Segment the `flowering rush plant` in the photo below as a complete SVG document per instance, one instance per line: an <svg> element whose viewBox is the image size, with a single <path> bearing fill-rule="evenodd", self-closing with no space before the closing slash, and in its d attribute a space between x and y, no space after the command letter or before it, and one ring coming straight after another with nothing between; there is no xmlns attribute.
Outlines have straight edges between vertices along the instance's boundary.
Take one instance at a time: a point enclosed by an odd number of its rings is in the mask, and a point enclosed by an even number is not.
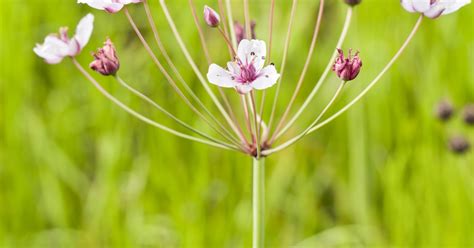
<svg viewBox="0 0 474 248"><path fill-rule="evenodd" d="M218 111L219 117L196 94L183 77L164 46L149 6L147 0L77 0L77 3L111 14L122 12L125 16L154 64L163 75L170 86L188 107L214 131L207 133L185 122L122 79L119 75L120 62L118 54L111 39L107 38L103 47L93 54L93 59L89 66L90 70L86 69L76 59L84 49L92 35L94 24L94 16L88 13L79 23L73 36L68 36L68 28L60 28L59 33L48 35L42 44L37 44L33 51L48 64L56 64L69 57L73 64L98 91L116 105L145 123L180 137L214 147L243 153L253 158L253 247L264 247L264 188L265 158L292 145L304 137L323 127L342 114L361 99L369 90L375 86L400 56L413 38L425 18L435 19L455 12L471 2L470 0L400 0L402 9L419 15L413 28L402 45L385 66L363 90L347 104L330 116L325 117L327 112L337 100L349 81L356 80L363 67L362 58L364 51L342 48L351 21L354 9L362 0L340 0L341 4L346 4L347 8L345 20L337 43L326 67L317 82L294 114L290 115L307 73L316 45L325 8L325 0L320 0L308 53L291 98L281 116L276 116L276 108L281 84L285 82L284 75L293 21L298 0L292 0L289 23L287 28L282 61L276 64L271 62L275 0L270 1L268 35L265 39L258 38L255 29L256 23L251 21L249 0L243 0L244 19L242 24L233 19L231 0L209 0L209 5L215 6L218 11L208 6L196 6L192 0L188 1L192 11L194 23L199 34L203 51L208 63L207 73L200 70L190 53L169 11L165 0L150 1L159 4L176 42L187 61L188 66L178 65L192 70ZM120 85L173 120L176 124L186 128L188 132L178 131L138 112L112 95L91 74L91 70L106 76L113 76ZM308 126L293 137L284 136L305 113L332 69L340 81L333 95ZM230 61L213 61L209 55L207 41L200 22L205 23L207 27L218 32L229 52ZM156 44L162 55L159 59L129 12L128 7L143 7ZM273 101L269 101L266 96L266 91L272 87L276 88ZM241 101L237 104L229 101L228 94L236 94ZM271 111L264 114L265 104L271 104Z"/></svg>

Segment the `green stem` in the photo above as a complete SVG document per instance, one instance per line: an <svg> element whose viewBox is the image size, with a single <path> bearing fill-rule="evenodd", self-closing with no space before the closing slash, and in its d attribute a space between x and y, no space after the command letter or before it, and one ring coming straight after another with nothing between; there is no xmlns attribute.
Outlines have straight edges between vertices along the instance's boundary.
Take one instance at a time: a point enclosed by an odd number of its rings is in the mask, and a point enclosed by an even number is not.
<svg viewBox="0 0 474 248"><path fill-rule="evenodd" d="M253 158L253 199L252 203L253 211L253 248L259 248L264 247L265 227L265 220L264 216L265 200L265 158Z"/></svg>

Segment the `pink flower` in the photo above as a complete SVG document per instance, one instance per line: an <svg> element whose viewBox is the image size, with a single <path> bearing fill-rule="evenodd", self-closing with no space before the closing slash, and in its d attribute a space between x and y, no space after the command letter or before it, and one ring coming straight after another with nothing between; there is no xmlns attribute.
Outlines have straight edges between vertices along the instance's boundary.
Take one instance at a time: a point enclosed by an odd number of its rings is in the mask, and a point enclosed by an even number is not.
<svg viewBox="0 0 474 248"><path fill-rule="evenodd" d="M352 50L350 48L349 53L349 57L345 58L342 50L338 49L339 56L337 58L333 66L333 71L336 72L337 76L341 79L345 81L350 81L356 78L359 73L362 66L362 62L359 57L357 52L353 58L351 54Z"/></svg>
<svg viewBox="0 0 474 248"><path fill-rule="evenodd" d="M254 89L260 90L268 88L274 85L280 76L277 72L273 64L264 67L266 52L266 46L264 41L258 40L250 40L244 39L239 43L236 60L227 63L227 70L215 64L211 64L207 75L208 79L211 83L224 88L234 88L241 94L245 94Z"/></svg>
<svg viewBox="0 0 474 248"><path fill-rule="evenodd" d="M471 0L401 0L401 4L407 11L412 12L417 12L422 13L427 17L433 19L439 17L440 15L444 15L452 13L464 6L471 3Z"/></svg>
<svg viewBox="0 0 474 248"><path fill-rule="evenodd" d="M114 46L110 39L107 39L102 48L99 48L97 52L93 55L95 59L90 65L91 69L100 73L106 76L111 75L115 75L118 70L120 66L119 60L116 54L116 51Z"/></svg>
<svg viewBox="0 0 474 248"><path fill-rule="evenodd" d="M99 9L100 10L104 10L110 13L115 13L121 10L125 5L133 3L139 3L144 1L142 0L78 0L77 3L86 4L93 8Z"/></svg>
<svg viewBox="0 0 474 248"><path fill-rule="evenodd" d="M64 27L60 29L59 34L48 35L45 39L43 44L37 44L33 50L38 56L43 58L47 63L52 64L56 64L61 62L63 58L68 56L73 57L77 56L82 50L88 42L92 33L93 29L93 25L94 17L92 14L88 14L80 21L76 29L76 33L70 40L67 34L68 28Z"/></svg>
<svg viewBox="0 0 474 248"><path fill-rule="evenodd" d="M204 5L204 19L207 25L211 27L218 27L220 23L220 17L218 13L214 10L206 5L205 7Z"/></svg>

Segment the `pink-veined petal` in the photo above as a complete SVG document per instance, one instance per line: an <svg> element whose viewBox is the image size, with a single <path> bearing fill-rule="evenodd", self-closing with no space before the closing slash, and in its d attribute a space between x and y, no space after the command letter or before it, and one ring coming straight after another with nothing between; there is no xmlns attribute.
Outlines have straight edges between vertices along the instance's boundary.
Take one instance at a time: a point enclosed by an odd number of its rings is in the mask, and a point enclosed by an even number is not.
<svg viewBox="0 0 474 248"><path fill-rule="evenodd" d="M262 69L259 73L259 77L251 83L251 86L255 89L260 90L268 88L273 86L277 81L280 76L273 65L269 65Z"/></svg>
<svg viewBox="0 0 474 248"><path fill-rule="evenodd" d="M247 64L252 62L254 65L257 71L258 71L262 69L265 61L266 55L266 45L264 41L258 40L251 40L243 39L239 44L237 53L238 57L243 63Z"/></svg>
<svg viewBox="0 0 474 248"><path fill-rule="evenodd" d="M56 64L62 61L63 58L69 55L68 53L69 49L68 45L57 37L52 35L48 35L45 39L43 44L37 44L35 48L33 49L36 54L40 57L44 59L47 63L52 64Z"/></svg>
<svg viewBox="0 0 474 248"><path fill-rule="evenodd" d="M431 5L431 0L412 0L413 5L413 9L417 11L422 13L429 10Z"/></svg>
<svg viewBox="0 0 474 248"><path fill-rule="evenodd" d="M76 33L72 40L76 40L79 45L79 51L83 49L88 42L91 36L93 29L94 16L91 14L87 14L86 16L82 18L78 25L76 29Z"/></svg>
<svg viewBox="0 0 474 248"><path fill-rule="evenodd" d="M237 83L235 82L233 77L230 72L215 64L211 64L207 75L209 82L218 86L226 88L235 87Z"/></svg>
<svg viewBox="0 0 474 248"><path fill-rule="evenodd" d="M416 12L416 11L413 7L413 3L412 1L414 0L401 0L401 4L403 8L409 12Z"/></svg>

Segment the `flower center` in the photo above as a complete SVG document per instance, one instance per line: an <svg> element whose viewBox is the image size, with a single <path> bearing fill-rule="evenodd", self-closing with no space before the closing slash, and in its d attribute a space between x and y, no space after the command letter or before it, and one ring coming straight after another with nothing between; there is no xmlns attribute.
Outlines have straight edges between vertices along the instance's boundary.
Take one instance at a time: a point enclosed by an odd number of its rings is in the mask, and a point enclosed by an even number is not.
<svg viewBox="0 0 474 248"><path fill-rule="evenodd" d="M250 64L244 65L240 65L240 74L237 78L237 81L244 84L250 83L254 81L257 77L257 73L255 68L253 64L251 62Z"/></svg>

